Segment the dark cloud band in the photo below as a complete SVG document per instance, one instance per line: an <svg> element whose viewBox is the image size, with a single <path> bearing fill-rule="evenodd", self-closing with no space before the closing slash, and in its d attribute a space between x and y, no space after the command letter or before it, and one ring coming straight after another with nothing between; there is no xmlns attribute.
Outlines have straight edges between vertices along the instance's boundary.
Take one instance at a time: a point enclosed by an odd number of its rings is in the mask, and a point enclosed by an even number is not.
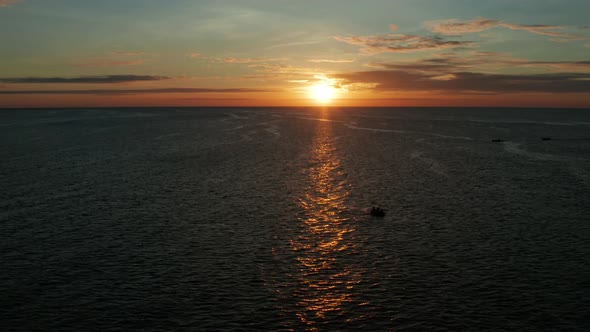
<svg viewBox="0 0 590 332"><path fill-rule="evenodd" d="M520 93L526 92L535 93L590 93L590 73L569 73L514 75L492 74L468 72L458 72L442 76L435 76L424 73L398 70L377 70L375 71L368 71L338 74L336 78L344 79L347 83L369 83L376 84L376 90L403 91L420 91L459 92Z"/></svg>
<svg viewBox="0 0 590 332"><path fill-rule="evenodd" d="M55 95L68 95L66 94L85 95L91 94L98 95L123 95L142 94L165 93L242 93L265 92L274 92L271 90L240 88L214 89L210 88L159 88L155 89L101 89L79 90L8 90L0 91L0 95L27 95L32 94Z"/></svg>
<svg viewBox="0 0 590 332"><path fill-rule="evenodd" d="M338 36L334 37L336 40L361 47L362 52L368 54L373 54L385 52L398 53L436 50L451 49L457 49L471 47L474 43L470 41L447 40L438 36L430 37L402 34L392 34L380 36L347 36L349 37Z"/></svg>
<svg viewBox="0 0 590 332"><path fill-rule="evenodd" d="M69 77L34 77L12 78L0 78L0 83L25 84L53 84L74 83L78 84L85 83L91 84L112 83L122 83L148 81L159 81L169 79L170 77L163 76L141 75L108 75L106 76L91 76Z"/></svg>

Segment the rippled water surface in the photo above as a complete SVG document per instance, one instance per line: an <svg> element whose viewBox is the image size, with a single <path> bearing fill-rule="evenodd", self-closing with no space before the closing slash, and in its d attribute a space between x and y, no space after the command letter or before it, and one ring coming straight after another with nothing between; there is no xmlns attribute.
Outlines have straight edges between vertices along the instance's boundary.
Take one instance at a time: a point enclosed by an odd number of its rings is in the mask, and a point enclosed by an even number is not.
<svg viewBox="0 0 590 332"><path fill-rule="evenodd" d="M590 110L494 109L399 109L189 108L185 109L112 109L0 110L0 319L2 330L101 331L121 330L176 331L590 331ZM388 212L383 219L366 214L372 206L380 206Z"/></svg>

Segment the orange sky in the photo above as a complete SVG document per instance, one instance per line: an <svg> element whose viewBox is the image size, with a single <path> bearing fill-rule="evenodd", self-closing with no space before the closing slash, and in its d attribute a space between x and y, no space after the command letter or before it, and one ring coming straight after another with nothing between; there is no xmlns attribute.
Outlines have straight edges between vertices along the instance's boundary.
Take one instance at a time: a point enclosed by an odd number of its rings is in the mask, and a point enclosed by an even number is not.
<svg viewBox="0 0 590 332"><path fill-rule="evenodd" d="M201 106L260 106L264 107L273 106L367 106L375 107L390 106L402 106L445 107L449 106L464 107L561 107L584 108L590 107L590 99L587 94L571 94L566 97L549 94L517 94L497 96L493 95L478 95L448 96L421 94L417 95L393 96L389 98L354 98L339 97L327 102L320 102L309 96L305 98L278 98L276 93L261 93L254 95L249 95L243 98L238 94L227 95L191 96L184 94L149 94L122 96L64 95L51 95L29 96L25 98L19 95L2 96L2 107L7 108L77 107L157 107L176 106L180 107Z"/></svg>

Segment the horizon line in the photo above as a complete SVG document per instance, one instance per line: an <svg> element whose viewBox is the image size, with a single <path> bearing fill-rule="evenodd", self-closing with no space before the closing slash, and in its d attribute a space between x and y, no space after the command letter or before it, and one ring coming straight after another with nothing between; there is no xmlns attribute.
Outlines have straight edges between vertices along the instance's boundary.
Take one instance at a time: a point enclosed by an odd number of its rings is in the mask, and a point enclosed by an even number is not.
<svg viewBox="0 0 590 332"><path fill-rule="evenodd" d="M168 106L62 106L26 107L0 107L0 111L9 110L34 110L57 109L111 109L115 108L130 109L145 109L180 108L184 109L199 108L256 108L260 109L273 108L324 108L335 109L339 108L343 109L364 108L412 108L433 109L446 108L469 109L556 109L573 109L590 110L590 106L398 106L381 106L369 105L365 106L359 105L350 106L336 105L311 105L289 106L280 105L274 106L251 106L245 105L241 106L237 105L231 106L216 105L182 106L177 106L172 105Z"/></svg>

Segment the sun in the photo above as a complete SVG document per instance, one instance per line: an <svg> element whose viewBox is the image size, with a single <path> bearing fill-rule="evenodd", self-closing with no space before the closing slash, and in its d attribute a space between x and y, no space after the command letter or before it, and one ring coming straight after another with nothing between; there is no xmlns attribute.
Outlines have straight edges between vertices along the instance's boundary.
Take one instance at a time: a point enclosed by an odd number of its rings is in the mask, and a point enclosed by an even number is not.
<svg viewBox="0 0 590 332"><path fill-rule="evenodd" d="M324 104L331 102L334 98L336 94L337 90L331 85L324 83L320 83L309 87L309 95L319 103Z"/></svg>

